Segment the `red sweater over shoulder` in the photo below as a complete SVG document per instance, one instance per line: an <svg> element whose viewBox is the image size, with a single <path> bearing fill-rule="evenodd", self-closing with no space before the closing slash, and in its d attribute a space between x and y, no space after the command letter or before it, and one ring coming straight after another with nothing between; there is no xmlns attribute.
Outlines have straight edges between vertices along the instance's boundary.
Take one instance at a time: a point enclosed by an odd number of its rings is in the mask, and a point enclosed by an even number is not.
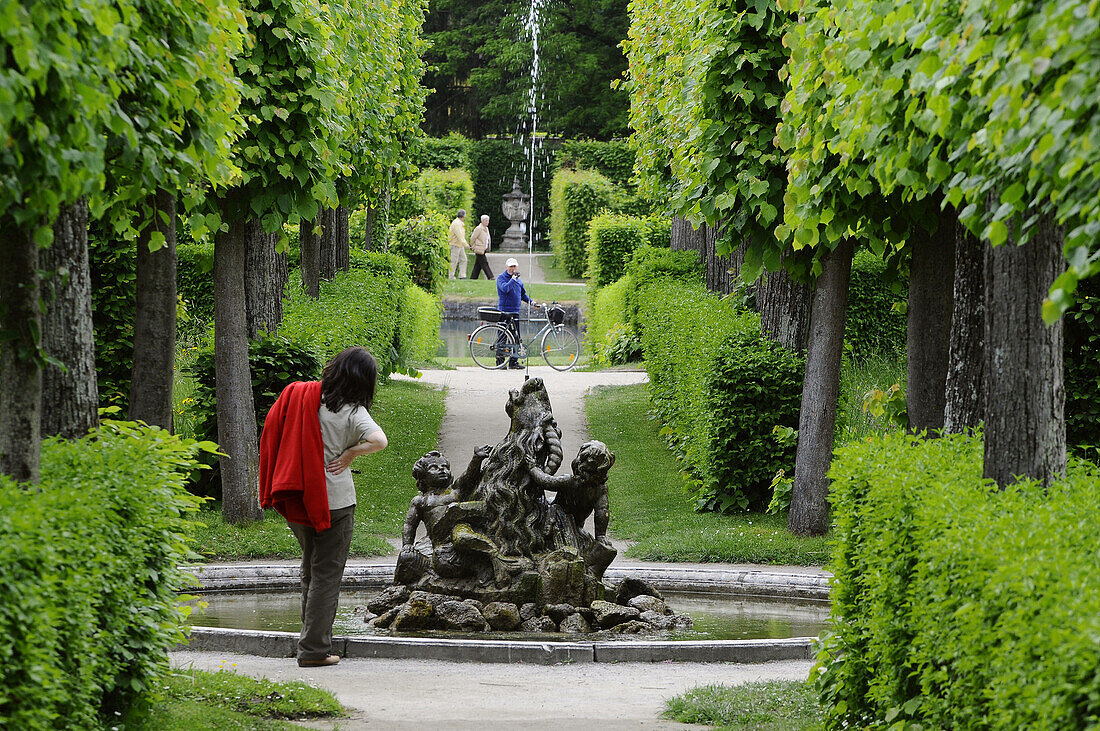
<svg viewBox="0 0 1100 731"><path fill-rule="evenodd" d="M321 402L321 382L292 382L284 389L266 417L260 442L260 500L262 508L272 507L290 522L311 526L319 532L330 527L323 444L318 413Z"/></svg>

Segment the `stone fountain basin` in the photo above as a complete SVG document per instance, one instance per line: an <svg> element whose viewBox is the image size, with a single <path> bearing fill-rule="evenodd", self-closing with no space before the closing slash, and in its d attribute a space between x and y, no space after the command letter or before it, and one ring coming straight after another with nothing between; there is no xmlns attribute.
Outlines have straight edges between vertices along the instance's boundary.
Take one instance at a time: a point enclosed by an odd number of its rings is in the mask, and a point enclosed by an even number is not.
<svg viewBox="0 0 1100 731"><path fill-rule="evenodd" d="M585 662L760 662L791 659L811 659L814 636L768 639L690 639L691 635L672 640L665 636L623 639L592 635L579 636L514 633L494 634L403 636L374 633L368 628L343 635L338 623L333 648L343 656L485 662L519 662L545 664ZM675 595L669 598L675 609L677 593L705 597L704 601L788 600L805 606L811 619L798 625L807 626L819 622L826 612L829 588L827 575L761 570L738 570L727 568L665 567L635 566L609 568L605 578L612 583L628 577L644 579L662 591ZM298 565L207 565L192 569L201 587L193 590L206 595L223 592L250 593L297 590L299 583ZM195 626L188 649L251 654L272 657L294 657L298 632ZM344 590L379 591L391 582L393 564L349 565L344 573Z"/></svg>

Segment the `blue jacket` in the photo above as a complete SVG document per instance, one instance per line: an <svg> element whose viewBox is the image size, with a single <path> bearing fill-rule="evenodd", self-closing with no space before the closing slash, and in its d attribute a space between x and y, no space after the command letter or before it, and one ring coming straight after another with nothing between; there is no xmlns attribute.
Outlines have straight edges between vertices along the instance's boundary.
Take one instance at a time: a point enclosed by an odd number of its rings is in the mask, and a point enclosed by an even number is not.
<svg viewBox="0 0 1100 731"><path fill-rule="evenodd" d="M498 294L498 309L504 312L517 313L521 312L521 301L531 302L531 298L526 293L522 280L518 277L514 279L505 269L496 279Z"/></svg>

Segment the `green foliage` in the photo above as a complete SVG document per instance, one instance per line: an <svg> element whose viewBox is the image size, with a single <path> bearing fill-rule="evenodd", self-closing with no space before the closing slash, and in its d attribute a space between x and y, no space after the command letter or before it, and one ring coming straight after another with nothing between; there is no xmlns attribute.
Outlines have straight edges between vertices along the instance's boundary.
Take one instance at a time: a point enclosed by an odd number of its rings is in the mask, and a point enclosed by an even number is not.
<svg viewBox="0 0 1100 731"><path fill-rule="evenodd" d="M1100 446L1100 401L1095 397L1100 391L1100 358L1096 358L1100 350L1100 281L1091 279L1081 282L1074 307L1065 318L1065 331L1064 369L1066 398L1065 411L1067 444L1083 451ZM1093 451L1091 458L1095 461L1098 455Z"/></svg>
<svg viewBox="0 0 1100 731"><path fill-rule="evenodd" d="M405 288L400 311L397 335L397 349L406 362L428 360L434 356L439 346L442 309L440 298L410 283Z"/></svg>
<svg viewBox="0 0 1100 731"><path fill-rule="evenodd" d="M643 190L656 200L672 199L672 209L687 217L713 225L721 220L729 234L718 253L730 253L732 238L750 242L751 253L746 257L745 279L753 280L763 264L773 270L780 267L779 249L775 246L774 227L779 222L785 188L784 162L774 142L786 85L780 72L789 55L781 40L793 16L777 8L773 0L757 0L743 5L714 0L693 3L686 0L636 0L631 5L633 21L625 49L631 65L624 84L631 94L632 143L638 154L637 167Z"/></svg>
<svg viewBox="0 0 1100 731"><path fill-rule="evenodd" d="M550 206L550 234L555 254L559 262L569 276L579 277L584 275L589 222L603 210L612 207L616 199L616 188L608 179L594 171L575 171L564 169L554 174L551 187Z"/></svg>
<svg viewBox="0 0 1100 731"><path fill-rule="evenodd" d="M527 0L438 0L432 4L424 25L424 35L431 45L425 56L429 66L424 82L434 92L428 97L424 128L435 136L458 131L470 137L515 134L518 116L528 109L533 58L531 34L524 27L532 7ZM568 3L541 3L539 87L537 98L538 129L557 136L607 139L626 135L627 94L610 86L625 71L626 62L618 45L627 35L627 0L582 0Z"/></svg>
<svg viewBox="0 0 1100 731"><path fill-rule="evenodd" d="M136 304L136 245L132 242L118 241L105 234L102 226L94 225L89 234L89 264L91 277L92 319L95 343L97 384L101 406L116 406L125 411L128 407L133 358L134 323Z"/></svg>
<svg viewBox="0 0 1100 731"><path fill-rule="evenodd" d="M214 246L208 243L194 243L177 246L177 292L183 300L190 318L204 322L213 321L214 311L213 282L213 266Z"/></svg>
<svg viewBox="0 0 1100 731"><path fill-rule="evenodd" d="M593 217L588 226L587 257L587 268L585 273L592 286L600 287L610 284L622 276L626 262L635 250L646 243L648 228L646 220L612 213L603 213Z"/></svg>
<svg viewBox="0 0 1100 731"><path fill-rule="evenodd" d="M862 359L844 358L841 367L838 407L834 438L834 447L854 441L864 441L868 438L899 430L898 424L887 417L884 406L882 416L876 416L863 406L868 393L880 391L884 394L895 384L903 394L906 385L907 369L904 355L895 353L878 353Z"/></svg>
<svg viewBox="0 0 1100 731"><path fill-rule="evenodd" d="M639 314L639 292L651 283L674 280L686 283L700 283L702 279L702 265L696 252L692 251L674 251L669 248L660 248L646 246L636 249L626 269L630 281L625 291L625 309L627 316L627 324L631 325L635 331L641 332L645 326Z"/></svg>
<svg viewBox="0 0 1100 731"><path fill-rule="evenodd" d="M305 341L286 336L284 328L284 335L270 335L265 333L249 343L249 362L258 431L262 431L263 422L268 412L283 389L289 382L315 380L320 377L322 364L314 348ZM215 370L215 352L212 344L207 344L196 356L189 372L193 379L192 403L187 410L197 439L216 441L218 436L217 404ZM198 475L193 487L199 494L220 497L220 478L215 471Z"/></svg>
<svg viewBox="0 0 1100 731"><path fill-rule="evenodd" d="M613 339L612 333L618 331L633 332L633 328L627 324L626 293L631 286L631 280L625 275L612 284L597 290L589 289L589 304L586 317L585 350L593 355L597 362L609 362L606 351Z"/></svg>
<svg viewBox="0 0 1100 731"><path fill-rule="evenodd" d="M853 260L849 288L848 306L845 325L845 346L853 358L861 360L876 354L896 354L906 352L906 319L904 307L907 301L906 287L890 280L892 275L883 261L869 252L859 250ZM949 323L944 323L944 328L949 327Z"/></svg>
<svg viewBox="0 0 1100 731"><path fill-rule="evenodd" d="M667 701L664 716L682 723L704 724L734 731L740 729L747 731L810 731L818 728L822 719L812 688L803 681L760 681L733 686L713 685L698 687Z"/></svg>
<svg viewBox="0 0 1100 731"><path fill-rule="evenodd" d="M490 230L493 241L500 242L509 223L500 213L503 196L512 190L514 180L518 179L523 193L531 194L532 171L529 151L509 139L484 139L470 142L470 168L474 183L474 210L491 215ZM554 150L553 146L540 137L536 143L533 180L534 189L533 204L536 220L534 246L539 246L546 222L537 220L549 210L550 177L548 173L552 166Z"/></svg>
<svg viewBox="0 0 1100 731"><path fill-rule="evenodd" d="M570 140L562 143L555 156L554 164L556 169L566 168L595 170L619 186L629 189L633 172L635 155L628 143L620 141L604 142Z"/></svg>
<svg viewBox="0 0 1100 731"><path fill-rule="evenodd" d="M408 259L396 253L373 251L352 248L350 252L350 266L358 269L362 269L378 277L395 281L400 280L411 280L411 266Z"/></svg>
<svg viewBox="0 0 1100 731"><path fill-rule="evenodd" d="M901 433L839 448L830 471L837 546L832 566L834 631L821 650L818 682L829 728L864 727L898 722L917 723L926 728L1083 728L1100 714L1100 690L1095 670L1100 660L1100 647L1081 638L1095 637L1100 619L1100 588L1094 567L1095 525L1100 515L1100 477L1091 466L1071 464L1067 478L1047 488L1024 482L1001 491L982 479L981 439L955 435L923 442Z"/></svg>
<svg viewBox="0 0 1100 731"><path fill-rule="evenodd" d="M184 638L179 626L186 615L176 592L189 584L182 566L194 557L187 545L189 519L199 502L182 487L188 472L197 465L195 455L203 446L173 437L161 429L107 421L95 433L76 441L44 441L41 483L30 491L0 476L0 630L6 639L0 649L0 727L22 729L97 728L140 703L168 667L168 651Z"/></svg>
<svg viewBox="0 0 1100 731"><path fill-rule="evenodd" d="M467 220L473 220L473 180L466 171L461 169L439 170L429 169L421 172L418 178L418 187L428 212L435 212L453 218L459 209L467 211Z"/></svg>
<svg viewBox="0 0 1100 731"><path fill-rule="evenodd" d="M689 481L697 509L727 511L764 510L770 498L769 488L776 469L793 467L794 447L777 443L772 434L775 425L797 428L803 366L801 360L760 335L757 315L735 310L730 302L706 291L702 286L671 282L655 282L639 289L638 317L653 406L666 426L667 435Z"/></svg>
<svg viewBox="0 0 1100 731"><path fill-rule="evenodd" d="M411 146L409 153L412 164L421 169L429 169L445 170L458 169L469 170L471 166L469 149L471 142L457 132L453 132L444 137L417 137Z"/></svg>
<svg viewBox="0 0 1100 731"><path fill-rule="evenodd" d="M392 227L388 251L404 256L410 263L414 283L431 293L440 293L446 281L450 254L448 243L448 231L450 220L439 213L430 213L410 219L402 220Z"/></svg>

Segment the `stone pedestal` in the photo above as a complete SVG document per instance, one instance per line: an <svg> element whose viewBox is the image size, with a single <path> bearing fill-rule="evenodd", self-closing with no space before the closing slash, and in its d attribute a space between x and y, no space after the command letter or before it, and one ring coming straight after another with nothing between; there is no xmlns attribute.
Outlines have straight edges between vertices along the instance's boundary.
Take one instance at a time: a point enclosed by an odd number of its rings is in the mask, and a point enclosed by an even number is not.
<svg viewBox="0 0 1100 731"><path fill-rule="evenodd" d="M505 232L498 248L499 252L523 252L528 250L526 223L530 209L530 196L521 191L519 181L515 178L512 190L503 197L502 212L506 219L510 222L510 226Z"/></svg>

